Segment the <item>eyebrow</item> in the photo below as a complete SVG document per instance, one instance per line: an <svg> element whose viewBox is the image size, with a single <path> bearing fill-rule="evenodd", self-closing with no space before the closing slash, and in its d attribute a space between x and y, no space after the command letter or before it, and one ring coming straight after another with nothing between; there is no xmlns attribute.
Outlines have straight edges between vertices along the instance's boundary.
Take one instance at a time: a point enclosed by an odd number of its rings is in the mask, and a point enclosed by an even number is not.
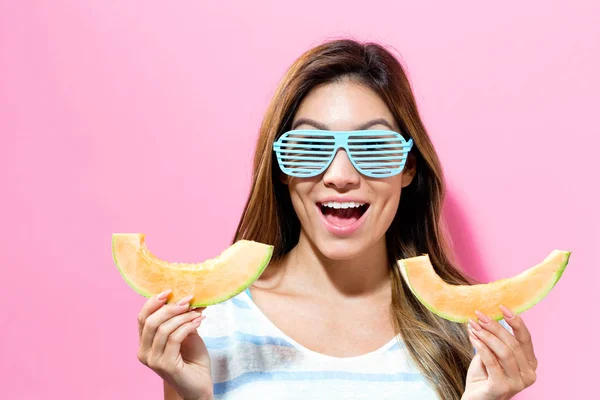
<svg viewBox="0 0 600 400"><path fill-rule="evenodd" d="M304 124L313 126L315 128L321 130L329 130L326 125L313 120L308 118L300 118L292 125L292 130L299 126ZM355 128L355 130L366 130L372 126L380 124L386 126L391 130L395 130L392 126L386 119L382 118L378 118L367 122Z"/></svg>

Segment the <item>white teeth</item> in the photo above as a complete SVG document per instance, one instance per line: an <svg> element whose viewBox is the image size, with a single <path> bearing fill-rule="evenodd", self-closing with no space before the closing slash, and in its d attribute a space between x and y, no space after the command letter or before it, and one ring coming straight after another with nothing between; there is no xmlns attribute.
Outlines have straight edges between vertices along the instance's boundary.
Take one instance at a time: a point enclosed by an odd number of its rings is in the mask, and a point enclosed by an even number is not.
<svg viewBox="0 0 600 400"><path fill-rule="evenodd" d="M350 202L329 202L325 203L322 203L322 205L328 207L336 209L340 209L357 208L364 205L366 203Z"/></svg>

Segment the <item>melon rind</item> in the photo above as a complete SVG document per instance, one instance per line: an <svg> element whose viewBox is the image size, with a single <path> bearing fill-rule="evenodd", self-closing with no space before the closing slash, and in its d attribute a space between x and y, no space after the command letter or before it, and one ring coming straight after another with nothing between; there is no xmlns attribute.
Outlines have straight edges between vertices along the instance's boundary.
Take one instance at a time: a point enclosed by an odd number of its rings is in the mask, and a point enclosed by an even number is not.
<svg viewBox="0 0 600 400"><path fill-rule="evenodd" d="M270 262L273 252L273 246L256 242L256 244L264 247L264 256L261 262L255 266L255 270L252 276L245 280L240 286L224 291L222 296L214 298L209 301L203 301L195 296L192 300L189 307L204 307L217 304L225 301L231 299L245 290L256 280L260 277ZM127 275L119 263L115 249L115 242L118 236L137 235L143 239L146 235L135 233L131 234L125 233L116 233L112 235L112 254L113 260L125 282L137 293L142 296L149 298L159 293L151 293L141 288L129 279ZM167 302L171 301L174 297L172 292ZM251 242L253 241L242 240L245 242Z"/></svg>
<svg viewBox="0 0 600 400"><path fill-rule="evenodd" d="M554 250L551 254L544 259L541 263L511 278L501 279L487 284L469 285L462 285L467 291L469 286L489 287L490 291L495 290L493 285L502 282L506 282L512 279L525 279L530 275L534 273L535 268L556 257L564 257L552 275L552 278L547 280L544 287L539 290L537 296L533 296L526 301L519 304L511 309L515 313L519 314L529 309L538 303L545 297L561 278L565 270L570 258L571 252L567 251ZM411 283L411 278L405 265L405 260L399 260L397 264L400 270L401 274L407 285L415 297L428 309L435 314L450 321L461 323L466 322L475 315L471 313L462 315L458 312L447 313L441 310L433 304L429 303L424 297L424 295L418 292ZM505 318L500 309L496 312L488 312L486 315L495 320L500 320ZM428 255L417 256L421 258L425 257L430 266L431 265ZM446 284L450 288L457 285ZM479 306L474 305L473 311ZM489 296L493 298L499 296Z"/></svg>
<svg viewBox="0 0 600 400"><path fill-rule="evenodd" d="M119 234L112 234L112 254L113 260L118 269L119 272L127 284L137 293L147 298L151 298L153 294L148 293L144 291L137 286L131 281L128 278L119 264L116 254L115 249L115 240Z"/></svg>

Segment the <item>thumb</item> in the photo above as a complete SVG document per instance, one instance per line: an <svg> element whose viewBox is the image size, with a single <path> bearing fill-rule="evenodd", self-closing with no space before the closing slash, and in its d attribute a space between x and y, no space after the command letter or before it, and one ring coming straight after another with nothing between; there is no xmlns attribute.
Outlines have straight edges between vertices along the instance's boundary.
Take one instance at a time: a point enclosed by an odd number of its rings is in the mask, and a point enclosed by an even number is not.
<svg viewBox="0 0 600 400"><path fill-rule="evenodd" d="M182 358L187 362L205 367L210 366L210 360L208 351L205 343L196 330L194 330L182 341L180 350Z"/></svg>
<svg viewBox="0 0 600 400"><path fill-rule="evenodd" d="M467 373L466 380L466 384L487 380L488 376L485 366L479 354L476 354L472 360L469 366Z"/></svg>

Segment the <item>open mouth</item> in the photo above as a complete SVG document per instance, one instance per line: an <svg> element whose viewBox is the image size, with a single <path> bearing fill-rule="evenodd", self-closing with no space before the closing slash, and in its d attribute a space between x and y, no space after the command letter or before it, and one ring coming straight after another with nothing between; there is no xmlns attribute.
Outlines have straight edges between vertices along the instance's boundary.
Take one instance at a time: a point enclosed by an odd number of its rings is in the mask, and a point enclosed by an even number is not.
<svg viewBox="0 0 600 400"><path fill-rule="evenodd" d="M327 203L316 203L319 209L326 220L333 225L343 227L352 225L362 217L369 207L369 203L356 203L352 202L346 203L329 202Z"/></svg>

